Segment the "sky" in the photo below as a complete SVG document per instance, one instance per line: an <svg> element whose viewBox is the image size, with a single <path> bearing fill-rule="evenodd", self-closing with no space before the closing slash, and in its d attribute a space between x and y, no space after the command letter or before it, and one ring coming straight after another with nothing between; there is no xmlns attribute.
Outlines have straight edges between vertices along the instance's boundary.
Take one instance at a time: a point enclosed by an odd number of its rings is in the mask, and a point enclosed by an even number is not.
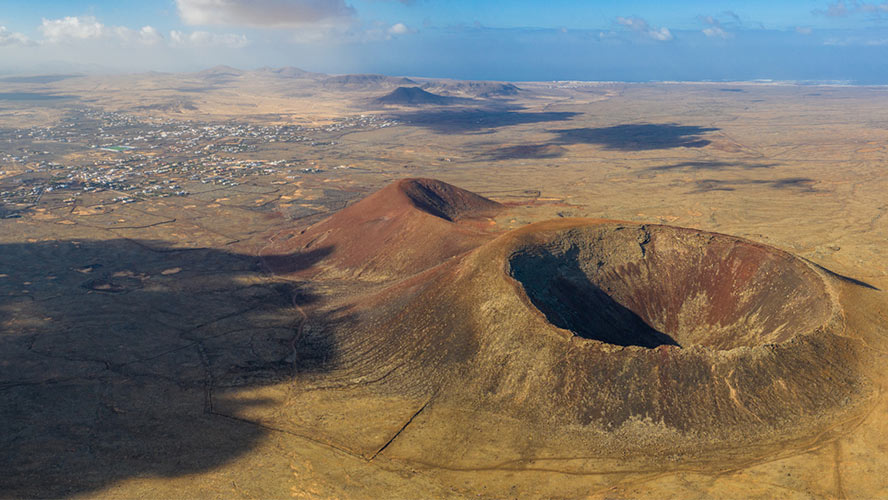
<svg viewBox="0 0 888 500"><path fill-rule="evenodd" d="M459 0L0 0L0 73L193 71L223 64L245 69L292 66L324 73L380 73L394 75L521 81L579 80L618 81L780 80L888 84L888 0L862 1L784 0L591 1Z"/></svg>

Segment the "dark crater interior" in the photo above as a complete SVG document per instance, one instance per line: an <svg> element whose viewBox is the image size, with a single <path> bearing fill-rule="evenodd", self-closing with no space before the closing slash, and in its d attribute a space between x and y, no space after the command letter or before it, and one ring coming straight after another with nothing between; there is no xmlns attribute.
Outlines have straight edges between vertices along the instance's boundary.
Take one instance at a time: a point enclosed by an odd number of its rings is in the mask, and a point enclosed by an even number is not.
<svg viewBox="0 0 888 500"><path fill-rule="evenodd" d="M546 234L516 250L510 258L511 274L523 287L531 301L553 325L569 330L582 337L620 346L639 346L649 348L665 345L688 347L695 345L721 350L784 342L797 335L811 332L828 321L833 313L833 304L821 277L801 260L783 252L730 236L665 226L634 226L598 225Z"/></svg>

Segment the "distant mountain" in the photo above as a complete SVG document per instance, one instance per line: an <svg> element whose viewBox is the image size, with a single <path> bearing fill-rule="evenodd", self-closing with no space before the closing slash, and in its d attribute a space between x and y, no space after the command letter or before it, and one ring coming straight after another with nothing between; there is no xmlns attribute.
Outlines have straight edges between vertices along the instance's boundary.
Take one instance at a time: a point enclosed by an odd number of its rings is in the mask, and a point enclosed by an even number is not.
<svg viewBox="0 0 888 500"><path fill-rule="evenodd" d="M347 74L333 76L326 78L323 82L325 86L332 87L337 87L349 89L359 89L363 88L368 89L373 88L412 85L418 84L414 81L404 77L393 77L385 75L371 74Z"/></svg>
<svg viewBox="0 0 888 500"><path fill-rule="evenodd" d="M46 84L72 78L85 76L81 74L49 74L47 75L15 76L12 76L0 78L0 81L10 83L23 83Z"/></svg>
<svg viewBox="0 0 888 500"><path fill-rule="evenodd" d="M286 67L278 68L265 67L255 70L255 73L276 76L284 78L302 78L300 79L309 78L314 79L326 77L328 75L308 71L295 67Z"/></svg>
<svg viewBox="0 0 888 500"><path fill-rule="evenodd" d="M461 94L484 98L489 97L504 97L517 95L522 89L510 83L494 82L460 81L437 81L424 84L421 88L435 92L442 92L454 94Z"/></svg>
<svg viewBox="0 0 888 500"><path fill-rule="evenodd" d="M203 79L213 81L227 81L244 75L246 72L242 70L228 66L223 65L219 65L196 73L197 76Z"/></svg>
<svg viewBox="0 0 888 500"><path fill-rule="evenodd" d="M399 87L389 93L374 100L375 104L390 105L415 106L418 105L444 105L455 104L460 102L469 101L469 99L448 96L444 96L428 92L419 87Z"/></svg>

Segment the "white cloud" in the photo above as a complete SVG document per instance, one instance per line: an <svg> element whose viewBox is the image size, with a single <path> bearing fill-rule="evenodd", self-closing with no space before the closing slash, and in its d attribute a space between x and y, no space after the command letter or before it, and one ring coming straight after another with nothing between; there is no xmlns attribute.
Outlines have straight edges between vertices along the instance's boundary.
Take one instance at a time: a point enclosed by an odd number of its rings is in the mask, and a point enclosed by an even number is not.
<svg viewBox="0 0 888 500"><path fill-rule="evenodd" d="M861 13L865 13L878 16L884 13L888 12L888 0L881 3L870 3L854 0L847 2L842 0L828 4L826 10L822 10L818 9L813 11L813 13L830 17L845 17L854 14Z"/></svg>
<svg viewBox="0 0 888 500"><path fill-rule="evenodd" d="M673 36L668 28L662 27L648 32L648 36L656 40L665 41L672 40Z"/></svg>
<svg viewBox="0 0 888 500"><path fill-rule="evenodd" d="M700 18L703 22L710 25L702 30L705 36L712 38L720 38L725 39L732 38L734 34L725 30L718 19L711 16L707 16Z"/></svg>
<svg viewBox="0 0 888 500"><path fill-rule="evenodd" d="M393 35L402 35L409 34L413 32L409 27L402 23L397 23L393 25L388 29L388 34Z"/></svg>
<svg viewBox="0 0 888 500"><path fill-rule="evenodd" d="M185 32L181 31L170 31L168 40L154 27L146 26L136 29L123 26L106 26L90 15L86 17L68 17L52 20L44 19L39 29L43 35L42 43L59 44L64 43L69 44L92 40L105 40L124 47L143 46L157 46L165 43L171 47L202 47L241 48L248 45L249 41L245 35L225 33L221 34L204 31ZM0 29L0 46L3 42L3 31Z"/></svg>
<svg viewBox="0 0 888 500"><path fill-rule="evenodd" d="M644 19L637 17L618 17L616 22L634 31L654 40L661 41L668 41L674 38L669 29L665 27L657 28L651 27Z"/></svg>
<svg viewBox="0 0 888 500"><path fill-rule="evenodd" d="M880 4L874 4L860 3L859 7L863 12L874 13L888 12L888 2L884 2Z"/></svg>
<svg viewBox="0 0 888 500"><path fill-rule="evenodd" d="M44 18L39 29L47 42L58 42L77 39L81 40L101 38L105 33L106 29L104 25L91 16L81 17L70 16L60 19L50 20Z"/></svg>
<svg viewBox="0 0 888 500"><path fill-rule="evenodd" d="M716 37L726 39L733 36L720 27L710 27L702 30L703 33L708 37Z"/></svg>
<svg viewBox="0 0 888 500"><path fill-rule="evenodd" d="M157 45L163 41L163 37L154 27L146 26L136 30L123 26L106 26L91 16L80 17L70 16L59 19L43 19L39 29L43 36L43 43L69 43L78 41L104 39L125 45Z"/></svg>
<svg viewBox="0 0 888 500"><path fill-rule="evenodd" d="M356 11L342 0L175 0L180 17L188 25L235 25L272 28L283 28L322 24L336 24L354 17Z"/></svg>
<svg viewBox="0 0 888 500"><path fill-rule="evenodd" d="M189 33L174 30L170 32L170 45L174 47L212 47L235 48L243 48L250 44L246 36L234 34L219 34L202 31L196 31Z"/></svg>
<svg viewBox="0 0 888 500"><path fill-rule="evenodd" d="M32 45L33 43L28 37L20 33L9 31L6 26L0 26L0 47L16 45Z"/></svg>
<svg viewBox="0 0 888 500"><path fill-rule="evenodd" d="M139 37L142 42L151 45L158 43L164 39L161 34L154 28L150 26L143 26L139 31Z"/></svg>
<svg viewBox="0 0 888 500"><path fill-rule="evenodd" d="M796 32L803 35L811 35L813 32L812 28L810 27L797 26L795 29Z"/></svg>
<svg viewBox="0 0 888 500"><path fill-rule="evenodd" d="M329 38L331 33L336 33L335 39L340 42L367 42L385 40L390 40L396 37L416 33L416 30L403 23L398 23L391 25L380 21L376 21L369 26L359 27L354 26L349 29L342 29L337 32L332 30L327 33L319 32L315 32L319 39Z"/></svg>
<svg viewBox="0 0 888 500"><path fill-rule="evenodd" d="M136 44L141 45L152 46L160 44L164 39L162 35L154 28L150 26L144 26L138 30L134 30L126 27L115 27L109 31L121 42L128 45L132 45Z"/></svg>

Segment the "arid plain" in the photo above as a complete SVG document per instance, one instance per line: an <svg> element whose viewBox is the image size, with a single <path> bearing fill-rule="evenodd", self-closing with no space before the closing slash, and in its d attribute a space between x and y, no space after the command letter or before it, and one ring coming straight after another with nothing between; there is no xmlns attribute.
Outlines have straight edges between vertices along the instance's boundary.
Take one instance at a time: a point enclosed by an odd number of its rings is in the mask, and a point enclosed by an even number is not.
<svg viewBox="0 0 888 500"><path fill-rule="evenodd" d="M491 83L357 75L327 76L290 68L247 71L219 67L193 74L146 74L105 77L61 75L0 78L0 394L0 496L11 497L581 498L868 498L888 496L886 361L888 354L888 88L758 83ZM735 313L741 331L762 331L754 338L710 337L679 314L642 339L585 331L582 324L635 321L609 295L650 322L631 301L669 296L687 275L721 294L722 278L757 281L750 294L759 311ZM559 306L585 290L596 299L564 313ZM591 306L614 312L608 317L571 315ZM642 259L652 274L627 275ZM550 274L567 285L546 288ZM737 263L725 271L709 260ZM595 275L581 262L598 262Z"/></svg>

